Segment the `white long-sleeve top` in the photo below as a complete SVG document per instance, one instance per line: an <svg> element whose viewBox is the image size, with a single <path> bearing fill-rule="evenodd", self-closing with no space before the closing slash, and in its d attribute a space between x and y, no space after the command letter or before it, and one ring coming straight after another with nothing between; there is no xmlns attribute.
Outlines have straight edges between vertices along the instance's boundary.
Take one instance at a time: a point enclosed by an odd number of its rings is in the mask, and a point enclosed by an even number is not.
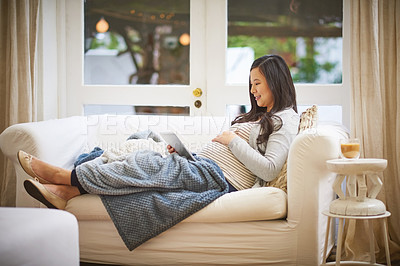
<svg viewBox="0 0 400 266"><path fill-rule="evenodd" d="M282 120L282 126L279 130L272 133L267 142L262 144L257 147L257 138L260 132L261 126L258 124L253 127L249 136L249 143L248 143L239 137L235 137L229 144L228 147L235 156L241 162L258 178L261 183L271 181L278 175L287 159L290 146L298 131L300 117L292 108L276 113L276 116L279 116Z"/></svg>
<svg viewBox="0 0 400 266"><path fill-rule="evenodd" d="M279 173L287 158L290 145L298 131L299 120L299 116L294 110L290 108L275 114L280 117L282 121L282 127L269 136L268 142L257 145L257 139L260 133L261 127L257 122L241 123L237 123L230 129L240 133L226 146L217 142L209 143L198 155L213 159L221 168L227 180L238 190L250 188L255 184L262 185L269 181L273 180Z"/></svg>

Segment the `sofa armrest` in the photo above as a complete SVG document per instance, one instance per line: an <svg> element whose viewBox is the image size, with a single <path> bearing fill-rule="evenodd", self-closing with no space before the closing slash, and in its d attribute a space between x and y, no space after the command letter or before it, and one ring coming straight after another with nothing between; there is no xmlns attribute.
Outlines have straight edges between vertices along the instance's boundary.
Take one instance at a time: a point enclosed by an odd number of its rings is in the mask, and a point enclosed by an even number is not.
<svg viewBox="0 0 400 266"><path fill-rule="evenodd" d="M338 158L340 153L339 148L339 138L347 138L347 132L342 128L325 126L298 135L293 142L289 152L288 161L288 213L287 220L290 226L296 227L299 233L298 234L297 242L299 253L308 254L315 252L315 258L318 258L322 253L325 235L327 217L322 215L322 211L328 210L330 202L335 199L335 194L332 188L336 175L328 170L326 164L326 160ZM305 261L299 261L299 265L306 263L308 258L303 258ZM322 261L316 261L310 264L316 265ZM330 246L333 240L331 235ZM303 249L314 249L307 251ZM304 245L306 242L311 244Z"/></svg>
<svg viewBox="0 0 400 266"><path fill-rule="evenodd" d="M1 150L6 157L11 160L16 172L16 205L19 207L28 207L39 206L38 202L31 199L23 189L23 181L29 177L20 166L16 156L19 149L23 150L51 164L64 168L71 169L74 161L87 145L87 129L85 117L69 117L71 118L57 119L38 122L16 124L9 127L0 134L0 146Z"/></svg>

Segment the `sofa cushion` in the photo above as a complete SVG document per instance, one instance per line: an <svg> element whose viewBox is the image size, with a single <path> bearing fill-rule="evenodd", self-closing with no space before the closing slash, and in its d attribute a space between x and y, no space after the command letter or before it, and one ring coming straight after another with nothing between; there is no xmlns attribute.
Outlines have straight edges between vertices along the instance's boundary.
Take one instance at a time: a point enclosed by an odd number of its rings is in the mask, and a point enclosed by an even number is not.
<svg viewBox="0 0 400 266"><path fill-rule="evenodd" d="M287 209L287 196L285 192L280 189L272 187L261 187L233 192L223 195L203 209L187 218L182 222L233 222L246 221L269 220L281 219L286 217ZM111 221L111 220L99 196L91 194L86 194L74 198L69 201L66 207L66 211L74 214L79 221L88 220Z"/></svg>

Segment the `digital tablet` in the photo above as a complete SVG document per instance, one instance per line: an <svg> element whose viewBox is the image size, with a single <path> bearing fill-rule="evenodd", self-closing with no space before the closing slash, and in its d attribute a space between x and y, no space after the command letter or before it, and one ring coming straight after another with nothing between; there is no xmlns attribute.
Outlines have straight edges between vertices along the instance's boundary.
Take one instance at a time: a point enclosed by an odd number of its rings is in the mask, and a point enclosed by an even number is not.
<svg viewBox="0 0 400 266"><path fill-rule="evenodd" d="M175 133L171 131L163 131L165 132L160 132L160 134L166 143L172 146L180 156L184 156L185 157L189 160L195 161L196 160L191 153L185 146L183 143Z"/></svg>

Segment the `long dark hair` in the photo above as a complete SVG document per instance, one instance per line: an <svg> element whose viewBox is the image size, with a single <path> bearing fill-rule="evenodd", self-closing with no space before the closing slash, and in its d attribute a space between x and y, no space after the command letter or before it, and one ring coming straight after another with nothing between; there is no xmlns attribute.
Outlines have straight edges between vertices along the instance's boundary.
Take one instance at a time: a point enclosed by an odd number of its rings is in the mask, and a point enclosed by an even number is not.
<svg viewBox="0 0 400 266"><path fill-rule="evenodd" d="M295 89L289 68L283 58L277 55L265 55L255 60L252 65L250 71L258 67L261 74L265 77L274 98L274 104L271 110L268 112L266 107L259 107L254 97L251 92L251 82L249 77L249 93L251 105L251 110L247 113L238 116L232 123L232 125L236 123L241 123L253 121L259 121L261 128L260 134L257 139L257 143L260 144L266 142L273 131L278 130L282 127L282 120L274 114L287 108L293 108L296 113L297 111L296 94ZM273 121L279 121L276 123Z"/></svg>

